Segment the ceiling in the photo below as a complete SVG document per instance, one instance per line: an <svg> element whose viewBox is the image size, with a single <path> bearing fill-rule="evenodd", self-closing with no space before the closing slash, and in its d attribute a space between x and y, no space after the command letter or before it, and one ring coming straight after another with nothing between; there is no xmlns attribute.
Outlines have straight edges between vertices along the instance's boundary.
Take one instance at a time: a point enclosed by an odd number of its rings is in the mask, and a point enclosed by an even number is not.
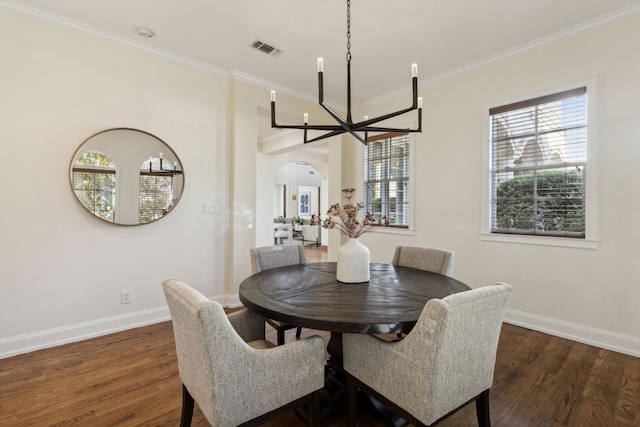
<svg viewBox="0 0 640 427"><path fill-rule="evenodd" d="M0 0L0 5L89 31L107 35L115 34L117 39L175 54L207 67L252 80L261 85L311 100L317 100L317 57L324 57L325 99L338 109L346 106L346 0L242 0L230 1L200 0L106 0L98 1L76 0ZM352 0L351 12L352 94L354 107L375 100L410 88L411 64L419 63L419 80L425 82L552 41L630 15L640 13L640 0ZM268 55L250 47L257 39L281 50L278 55ZM139 26L153 30L154 38L143 38L135 32Z"/></svg>

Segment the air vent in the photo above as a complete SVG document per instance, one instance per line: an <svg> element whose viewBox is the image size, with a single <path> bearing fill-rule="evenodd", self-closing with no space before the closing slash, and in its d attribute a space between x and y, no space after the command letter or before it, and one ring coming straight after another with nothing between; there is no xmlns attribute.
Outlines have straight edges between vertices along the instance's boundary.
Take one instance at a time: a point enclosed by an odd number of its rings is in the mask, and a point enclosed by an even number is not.
<svg viewBox="0 0 640 427"><path fill-rule="evenodd" d="M260 51L269 55L274 56L282 52L278 49L270 45L260 41L255 41L252 45L252 47Z"/></svg>

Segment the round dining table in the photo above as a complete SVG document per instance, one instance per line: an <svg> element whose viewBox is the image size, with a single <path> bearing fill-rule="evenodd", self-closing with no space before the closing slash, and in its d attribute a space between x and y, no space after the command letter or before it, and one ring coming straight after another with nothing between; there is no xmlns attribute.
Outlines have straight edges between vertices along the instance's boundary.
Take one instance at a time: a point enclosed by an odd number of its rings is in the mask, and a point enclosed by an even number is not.
<svg viewBox="0 0 640 427"><path fill-rule="evenodd" d="M271 319L302 327L330 331L331 337L328 348L329 354L341 365L341 333L369 333L373 334L408 333L414 326L426 302L433 298L443 298L454 293L469 290L469 286L456 279L440 274L423 270L389 264L370 263L370 281L362 283L341 283L336 278L336 262L322 262L289 266L266 270L248 277L240 284L239 295L241 302L249 309Z"/></svg>

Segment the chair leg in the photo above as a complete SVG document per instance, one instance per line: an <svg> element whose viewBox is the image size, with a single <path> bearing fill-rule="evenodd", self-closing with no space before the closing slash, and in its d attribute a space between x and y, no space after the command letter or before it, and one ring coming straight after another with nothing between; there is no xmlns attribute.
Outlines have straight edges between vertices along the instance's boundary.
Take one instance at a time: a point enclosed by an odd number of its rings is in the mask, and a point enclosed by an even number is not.
<svg viewBox="0 0 640 427"><path fill-rule="evenodd" d="M490 427L491 425L490 421L489 402L489 390L487 389L479 395L476 401L476 410L478 422L479 427Z"/></svg>
<svg viewBox="0 0 640 427"><path fill-rule="evenodd" d="M313 393L312 398L309 403L308 408L308 413L307 422L308 426L315 427L320 427L320 395L319 390Z"/></svg>
<svg viewBox="0 0 640 427"><path fill-rule="evenodd" d="M190 427L192 420L194 409L194 400L187 389L183 383L182 404L182 411L181 416L180 427Z"/></svg>
<svg viewBox="0 0 640 427"><path fill-rule="evenodd" d="M347 374L346 382L347 404L347 427L355 427L357 418L357 407L358 403L357 394L357 388L354 383L351 375Z"/></svg>
<svg viewBox="0 0 640 427"><path fill-rule="evenodd" d="M277 346L284 345L285 341L285 329L280 327L278 327L277 330Z"/></svg>
<svg viewBox="0 0 640 427"><path fill-rule="evenodd" d="M301 335L302 328L301 327L297 327L296 334L296 339L300 339Z"/></svg>

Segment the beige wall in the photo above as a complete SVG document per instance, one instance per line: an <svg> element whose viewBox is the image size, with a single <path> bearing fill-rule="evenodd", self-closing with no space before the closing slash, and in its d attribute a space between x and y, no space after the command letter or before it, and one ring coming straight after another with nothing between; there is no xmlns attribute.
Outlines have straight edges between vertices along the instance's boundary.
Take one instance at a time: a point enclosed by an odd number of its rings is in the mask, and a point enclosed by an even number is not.
<svg viewBox="0 0 640 427"><path fill-rule="evenodd" d="M71 31L64 30L0 10L0 137L2 165L0 224L2 244L0 250L0 355L119 329L168 317L160 281L169 278L182 278L207 295L222 300L226 297L224 258L225 248L224 207L227 202L227 177L226 173L228 80L211 72L171 61ZM156 135L172 147L184 165L186 184L182 200L169 216L151 224L131 227L116 226L99 221L83 210L70 189L68 167L75 149L89 136L101 130L115 127L134 127ZM218 215L203 215L202 203L213 200L221 207ZM133 304L120 305L120 292L133 290Z"/></svg>
<svg viewBox="0 0 640 427"><path fill-rule="evenodd" d="M515 286L510 315L512 322L587 341L605 343L613 348L633 349L632 354L640 355L640 285L636 261L640 251L640 224L634 219L640 215L640 169L636 166L640 153L640 124L637 105L640 93L640 19L635 18L462 74L423 85L420 95L425 99L424 132L415 137L415 231L413 235L370 234L362 239L371 248L372 261L389 262L396 245L436 246L456 251L455 276L475 287L505 280ZM595 149L589 159L588 174L596 179L587 196L597 202L589 220L595 220L599 236L597 250L481 241L484 181L483 146L487 129L488 107L580 84L589 80L596 82L588 96L596 115L590 123L590 141ZM396 101L396 107L406 102L405 98Z"/></svg>
<svg viewBox="0 0 640 427"><path fill-rule="evenodd" d="M165 319L168 314L160 286L161 279L181 278L221 303L237 303L237 285L249 273L248 249L261 240L259 218L270 222L272 210L272 175L264 176L299 156L284 154L268 160L257 149L257 108L265 106L269 90L228 78L217 71L181 63L0 11L0 140L3 164L0 265L0 356ZM512 322L640 355L640 293L634 261L640 251L640 227L635 219L640 213L640 172L636 166L640 151L636 100L640 98L640 19L635 18L454 76L425 84L420 89L425 101L424 132L415 139L415 229L411 235L371 233L361 239L371 248L372 261L389 262L395 245L406 244L452 248L456 253L456 276L475 287L506 280L516 288L509 316ZM597 204L598 248L587 249L491 242L481 240L483 203L483 146L487 106L517 100L578 83L595 78L596 116L592 140L598 144L589 171L597 178ZM185 166L185 196L170 216L142 227L117 227L98 221L80 208L68 184L68 165L74 151L83 140L99 130L120 126L137 128L157 135L172 147ZM361 165L358 142L337 139L329 142L327 203L339 201L342 186L359 186ZM369 117L405 105L408 100L404 97L365 108ZM300 111L297 101L280 95L279 108L290 114ZM202 203L217 202L219 214L202 214ZM133 290L133 304L120 305L120 291ZM330 259L341 238L334 234L328 236ZM318 169L319 159L306 159Z"/></svg>

